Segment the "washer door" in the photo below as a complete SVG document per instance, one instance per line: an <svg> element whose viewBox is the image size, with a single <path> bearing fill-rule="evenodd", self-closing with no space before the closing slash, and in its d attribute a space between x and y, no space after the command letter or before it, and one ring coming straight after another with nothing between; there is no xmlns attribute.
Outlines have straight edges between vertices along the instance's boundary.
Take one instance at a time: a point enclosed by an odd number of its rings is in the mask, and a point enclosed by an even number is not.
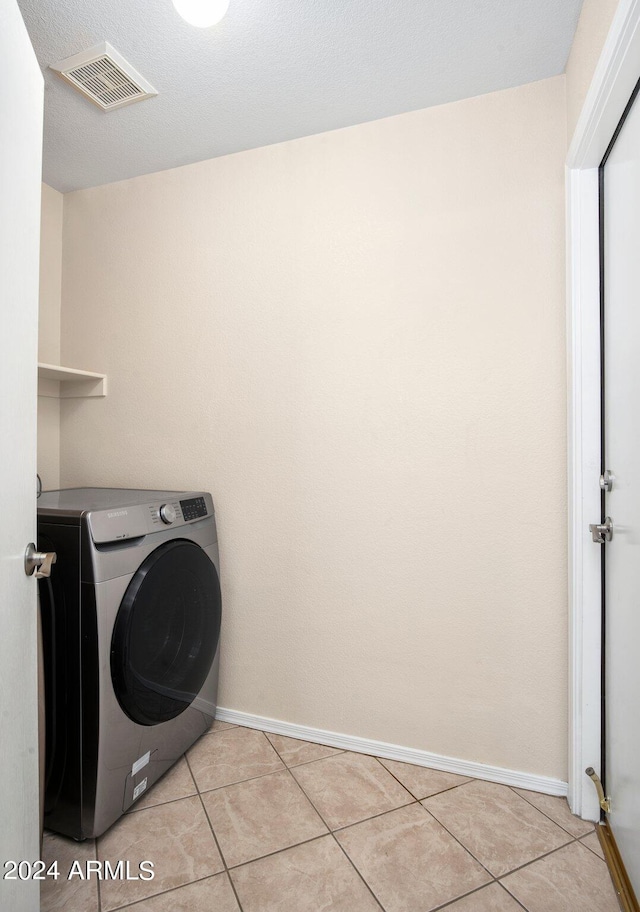
<svg viewBox="0 0 640 912"><path fill-rule="evenodd" d="M129 584L116 618L111 643L111 671L114 690L121 707L133 721L146 725L154 725L175 718L188 707L198 694L211 668L218 647L221 619L221 597L219 579L214 565L202 548L190 541L174 540L159 547L145 559Z"/></svg>

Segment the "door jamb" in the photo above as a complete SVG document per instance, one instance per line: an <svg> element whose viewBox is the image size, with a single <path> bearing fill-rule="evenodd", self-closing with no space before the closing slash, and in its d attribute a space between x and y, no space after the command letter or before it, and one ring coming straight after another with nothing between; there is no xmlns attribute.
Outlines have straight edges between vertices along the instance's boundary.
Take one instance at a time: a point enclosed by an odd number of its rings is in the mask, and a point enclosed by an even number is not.
<svg viewBox="0 0 640 912"><path fill-rule="evenodd" d="M600 773L601 731L601 581L600 548L593 545L588 529L589 523L600 522L600 303L598 171L599 166L640 75L640 0L620 0L570 146L566 163L567 221L567 284L569 544L569 803L573 813L597 821L600 815L596 793L584 770L591 765Z"/></svg>

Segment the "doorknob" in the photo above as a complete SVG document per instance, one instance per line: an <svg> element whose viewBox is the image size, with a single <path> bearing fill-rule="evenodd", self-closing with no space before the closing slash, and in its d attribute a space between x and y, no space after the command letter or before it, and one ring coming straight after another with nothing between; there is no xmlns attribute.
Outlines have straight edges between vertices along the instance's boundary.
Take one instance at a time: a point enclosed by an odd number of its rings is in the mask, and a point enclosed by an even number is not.
<svg viewBox="0 0 640 912"><path fill-rule="evenodd" d="M613 530L613 523L610 517L606 517L604 523L600 524L590 524L589 529L592 535L592 541L595 543L603 544L612 540Z"/></svg>
<svg viewBox="0 0 640 912"><path fill-rule="evenodd" d="M35 579L50 578L52 564L56 563L57 557L56 552L38 552L34 543L29 543L25 551L24 565L26 575L30 576L35 573Z"/></svg>

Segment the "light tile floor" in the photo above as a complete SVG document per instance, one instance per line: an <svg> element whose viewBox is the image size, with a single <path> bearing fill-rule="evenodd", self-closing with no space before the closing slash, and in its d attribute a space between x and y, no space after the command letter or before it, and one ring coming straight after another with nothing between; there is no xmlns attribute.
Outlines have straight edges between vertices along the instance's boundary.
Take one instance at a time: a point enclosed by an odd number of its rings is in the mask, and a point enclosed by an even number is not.
<svg viewBox="0 0 640 912"><path fill-rule="evenodd" d="M44 861L57 859L62 877L42 883L41 912L110 912L125 908L132 912L432 912L441 909L454 912L617 912L618 905L593 825L571 816L566 800L215 722L213 728L119 821L100 839L79 844L50 833L44 835ZM130 874L136 874L141 860L154 862L154 880L66 880L72 862L92 859L130 862Z"/></svg>

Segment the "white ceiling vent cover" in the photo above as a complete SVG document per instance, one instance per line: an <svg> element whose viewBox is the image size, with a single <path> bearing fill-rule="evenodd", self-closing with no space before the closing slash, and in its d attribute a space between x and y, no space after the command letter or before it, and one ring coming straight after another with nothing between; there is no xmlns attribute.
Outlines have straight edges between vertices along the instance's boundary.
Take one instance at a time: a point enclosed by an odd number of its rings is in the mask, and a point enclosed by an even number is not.
<svg viewBox="0 0 640 912"><path fill-rule="evenodd" d="M51 69L59 73L62 77L103 110L113 110L159 94L108 42L104 42L90 49L51 65Z"/></svg>

